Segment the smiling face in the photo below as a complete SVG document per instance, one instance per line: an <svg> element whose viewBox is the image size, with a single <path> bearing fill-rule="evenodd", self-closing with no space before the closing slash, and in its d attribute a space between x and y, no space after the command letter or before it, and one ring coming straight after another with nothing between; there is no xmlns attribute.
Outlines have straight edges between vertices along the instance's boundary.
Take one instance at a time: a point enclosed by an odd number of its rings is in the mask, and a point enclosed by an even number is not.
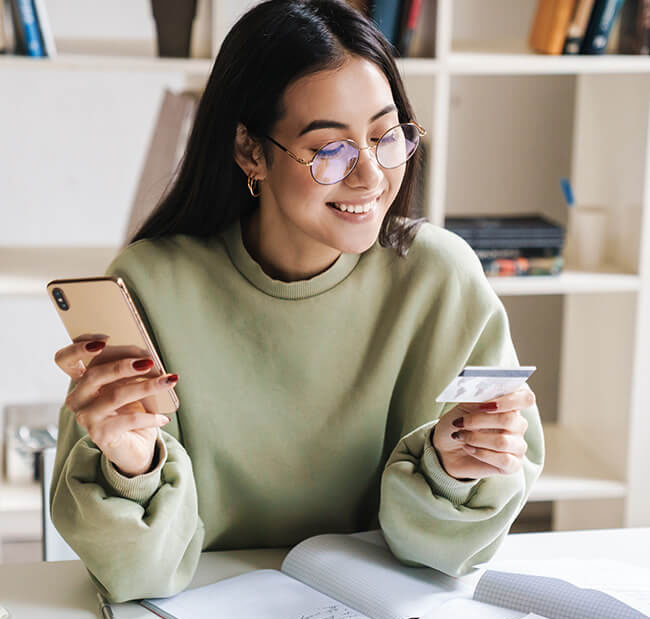
<svg viewBox="0 0 650 619"><path fill-rule="evenodd" d="M298 258L309 254L335 257L340 253L360 253L371 247L377 239L383 219L398 193L405 171L405 164L393 169L384 169L378 163L372 150L362 150L355 168L344 180L332 185L321 185L312 178L309 167L298 163L280 148L269 141L268 148L273 149L271 165L264 164L256 176L263 179L261 183L259 238L268 240L273 237ZM373 63L358 57L349 57L340 68L318 72L301 78L287 88L282 101L284 114L269 133L270 137L302 159L310 162L317 150L330 141L352 138L360 147L373 146L388 129L400 123L388 81L382 71ZM340 205L361 205L367 213L355 214L337 209L333 203Z"/></svg>

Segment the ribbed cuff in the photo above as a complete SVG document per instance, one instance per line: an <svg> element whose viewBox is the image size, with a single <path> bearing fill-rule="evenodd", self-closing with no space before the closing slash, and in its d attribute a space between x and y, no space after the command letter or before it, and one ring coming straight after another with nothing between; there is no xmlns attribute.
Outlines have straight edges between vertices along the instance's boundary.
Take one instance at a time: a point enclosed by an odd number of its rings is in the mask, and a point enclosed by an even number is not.
<svg viewBox="0 0 650 619"><path fill-rule="evenodd" d="M149 501L161 485L161 470L167 459L167 448L159 430L156 444L157 448L158 462L152 470L144 474L133 477L127 477L118 472L114 465L102 453L100 462L101 470L105 480L109 485L120 497L132 500L142 505Z"/></svg>
<svg viewBox="0 0 650 619"><path fill-rule="evenodd" d="M448 500L455 505L460 505L467 502L473 489L480 480L462 481L450 476L443 468L438 458L436 451L431 442L431 434L428 434L425 442L424 451L421 460L421 467L425 475L433 487L435 492Z"/></svg>

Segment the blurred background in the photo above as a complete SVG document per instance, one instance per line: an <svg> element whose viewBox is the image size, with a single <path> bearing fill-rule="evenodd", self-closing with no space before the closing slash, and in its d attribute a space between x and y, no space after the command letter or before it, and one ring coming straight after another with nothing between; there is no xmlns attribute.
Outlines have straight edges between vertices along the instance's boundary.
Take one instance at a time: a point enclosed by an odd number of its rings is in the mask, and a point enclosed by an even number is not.
<svg viewBox="0 0 650 619"><path fill-rule="evenodd" d="M646 0L360 0L352 3L370 14L391 41L418 120L428 131L424 145L426 163L417 198L417 211L466 238L481 259L487 276L507 308L520 364L538 366L531 379L545 427L548 451L546 469L513 531L650 526L650 500L645 476L650 469L650 216L649 162L650 60L648 53L650 3ZM99 275L162 195L180 159L200 94L225 33L255 1L239 0L0 0L0 333L0 562L35 561L43 557L42 451L55 443L58 413L69 381L53 362L54 352L70 342L44 289L50 278Z"/></svg>

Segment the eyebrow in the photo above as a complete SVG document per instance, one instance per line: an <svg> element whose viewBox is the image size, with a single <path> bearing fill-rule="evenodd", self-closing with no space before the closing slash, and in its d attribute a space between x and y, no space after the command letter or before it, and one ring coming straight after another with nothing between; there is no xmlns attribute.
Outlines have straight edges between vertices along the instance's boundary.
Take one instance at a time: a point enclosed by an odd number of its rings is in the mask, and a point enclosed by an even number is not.
<svg viewBox="0 0 650 619"><path fill-rule="evenodd" d="M346 124L336 121L319 119L311 122L297 135L299 137L311 131L326 128L349 129L350 127ZM384 115L397 110L396 106L394 104L390 104L371 117L369 122L371 123Z"/></svg>

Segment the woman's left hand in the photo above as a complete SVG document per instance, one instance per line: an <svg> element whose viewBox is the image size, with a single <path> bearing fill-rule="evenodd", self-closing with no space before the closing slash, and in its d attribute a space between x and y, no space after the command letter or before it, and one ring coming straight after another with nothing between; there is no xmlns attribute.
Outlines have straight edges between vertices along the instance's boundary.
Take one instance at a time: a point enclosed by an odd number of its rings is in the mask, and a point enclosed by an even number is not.
<svg viewBox="0 0 650 619"><path fill-rule="evenodd" d="M520 469L527 446L524 435L528 426L526 419L520 414L520 410L535 404L536 398L529 386L525 385L516 391L487 402L477 403L460 403L440 418L433 432L432 441L442 465L448 474L455 478L465 480L482 478L494 475L514 473Z"/></svg>

